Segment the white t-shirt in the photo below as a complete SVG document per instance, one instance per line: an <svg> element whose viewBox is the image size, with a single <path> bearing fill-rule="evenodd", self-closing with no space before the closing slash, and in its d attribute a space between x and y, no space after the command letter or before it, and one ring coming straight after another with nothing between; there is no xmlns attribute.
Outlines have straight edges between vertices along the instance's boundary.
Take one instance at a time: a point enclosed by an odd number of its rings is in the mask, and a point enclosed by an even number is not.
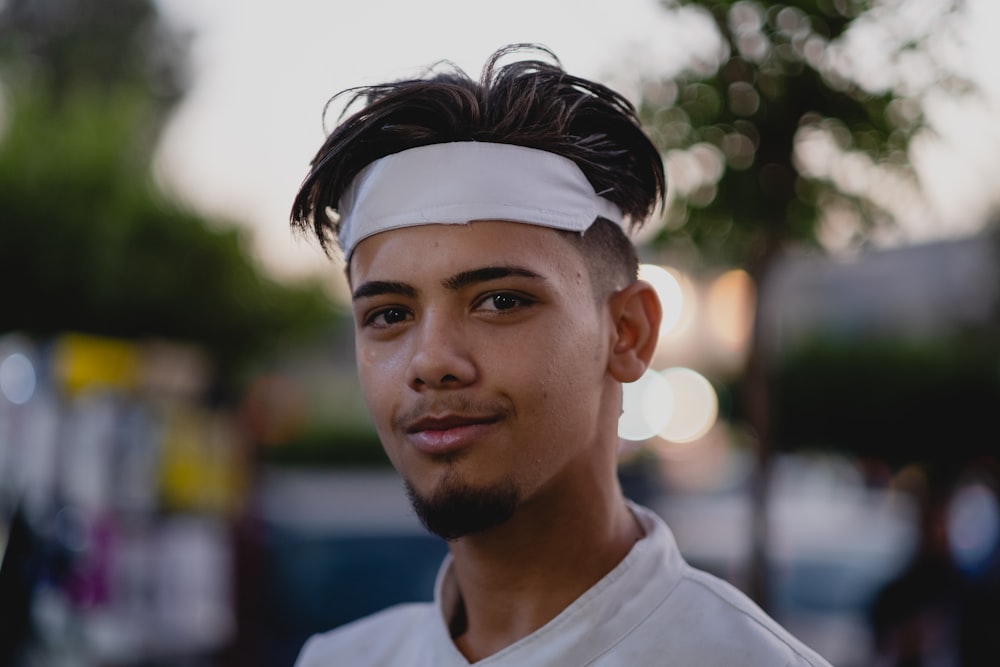
<svg viewBox="0 0 1000 667"><path fill-rule="evenodd" d="M474 664L485 667L550 667L554 666L635 667L666 665L675 667L794 666L829 667L828 662L794 638L737 589L719 579L689 566L682 558L669 528L655 513L636 505L629 505L647 533L613 570L543 627L500 651ZM433 603L402 604L309 639L300 654L295 667L351 666L466 667L470 664L457 649L450 636L447 621L459 597L449 556L439 572Z"/></svg>

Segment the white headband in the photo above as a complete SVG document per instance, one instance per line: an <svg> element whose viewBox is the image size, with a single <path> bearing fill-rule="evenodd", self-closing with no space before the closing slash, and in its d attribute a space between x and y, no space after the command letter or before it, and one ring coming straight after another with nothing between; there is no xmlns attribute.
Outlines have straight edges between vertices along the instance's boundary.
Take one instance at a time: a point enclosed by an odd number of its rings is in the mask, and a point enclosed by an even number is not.
<svg viewBox="0 0 1000 667"><path fill-rule="evenodd" d="M508 144L477 142L455 142L412 148L377 160L358 173L338 203L339 222L338 241L347 259L362 240L377 233L403 227L432 224L465 224L475 220L500 220L526 223L583 233L599 215L620 225L624 219L621 210L611 202L599 196L578 166L571 160L547 151Z"/></svg>

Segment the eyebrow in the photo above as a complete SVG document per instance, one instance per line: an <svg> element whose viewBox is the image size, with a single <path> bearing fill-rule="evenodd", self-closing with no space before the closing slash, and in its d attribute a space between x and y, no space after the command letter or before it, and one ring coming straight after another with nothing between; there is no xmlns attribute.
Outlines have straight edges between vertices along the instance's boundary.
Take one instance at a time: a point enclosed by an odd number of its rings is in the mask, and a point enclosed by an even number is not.
<svg viewBox="0 0 1000 667"><path fill-rule="evenodd" d="M460 272L442 281L442 285L449 290L458 290L473 284L514 276L542 280L546 280L543 276L525 268L514 266L490 266ZM390 294L413 298L417 297L417 290L412 285L399 281L376 281L363 282L352 294L352 301L382 295Z"/></svg>
<svg viewBox="0 0 1000 667"><path fill-rule="evenodd" d="M408 284L397 281L369 281L364 283L352 292L352 300L356 300L364 298L388 294L392 294L414 298L417 293L415 288Z"/></svg>
<svg viewBox="0 0 1000 667"><path fill-rule="evenodd" d="M489 266L461 272L446 279L442 283L445 288L452 290L457 290L472 284L514 276L543 280L543 276L524 268L515 266Z"/></svg>

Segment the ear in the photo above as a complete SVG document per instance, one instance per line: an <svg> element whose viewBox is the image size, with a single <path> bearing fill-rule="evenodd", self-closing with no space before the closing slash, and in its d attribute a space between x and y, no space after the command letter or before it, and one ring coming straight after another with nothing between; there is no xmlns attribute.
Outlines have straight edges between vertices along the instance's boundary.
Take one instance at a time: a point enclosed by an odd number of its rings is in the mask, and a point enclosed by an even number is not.
<svg viewBox="0 0 1000 667"><path fill-rule="evenodd" d="M631 382L637 380L649 366L657 344L662 314L662 309L657 295L653 287L647 282L638 281L615 293L610 298L609 303L615 327L608 369L610 374L620 382Z"/></svg>

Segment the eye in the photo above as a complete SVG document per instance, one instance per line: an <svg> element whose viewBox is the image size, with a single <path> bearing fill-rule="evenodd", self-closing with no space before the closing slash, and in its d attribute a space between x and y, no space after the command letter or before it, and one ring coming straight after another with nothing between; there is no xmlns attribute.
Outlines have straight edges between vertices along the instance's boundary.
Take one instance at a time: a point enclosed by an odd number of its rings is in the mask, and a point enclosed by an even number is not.
<svg viewBox="0 0 1000 667"><path fill-rule="evenodd" d="M509 311L514 309L521 308L531 305L534 301L526 297L514 293L506 292L501 292L486 296L480 303L478 307L480 310L493 311Z"/></svg>
<svg viewBox="0 0 1000 667"><path fill-rule="evenodd" d="M514 308L521 304L523 302L520 298L510 294L498 294L491 297L490 300L494 308L498 310L506 310Z"/></svg>
<svg viewBox="0 0 1000 667"><path fill-rule="evenodd" d="M387 307L373 312L365 319L364 324L375 328L385 328L410 319L410 314L406 309L399 307Z"/></svg>

